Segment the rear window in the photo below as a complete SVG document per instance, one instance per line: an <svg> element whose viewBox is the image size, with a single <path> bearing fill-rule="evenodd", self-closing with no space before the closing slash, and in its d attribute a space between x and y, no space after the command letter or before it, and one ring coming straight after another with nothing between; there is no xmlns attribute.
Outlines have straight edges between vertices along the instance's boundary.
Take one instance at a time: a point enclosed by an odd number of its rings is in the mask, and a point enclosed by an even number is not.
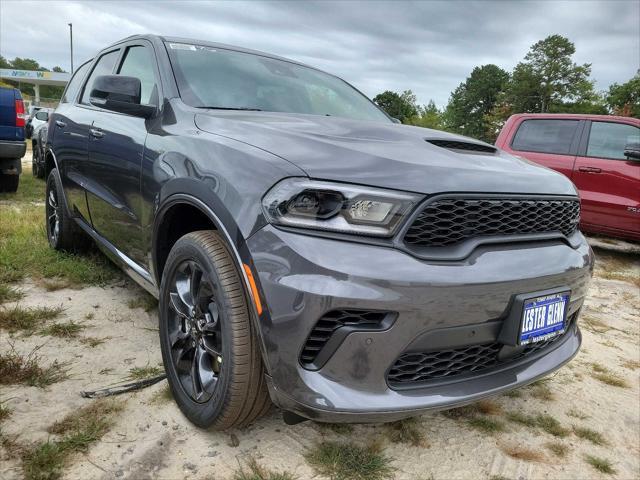
<svg viewBox="0 0 640 480"><path fill-rule="evenodd" d="M512 142L511 146L513 150L557 154L569 154L571 150L571 145L575 135L579 121L573 120L531 119L522 122Z"/></svg>

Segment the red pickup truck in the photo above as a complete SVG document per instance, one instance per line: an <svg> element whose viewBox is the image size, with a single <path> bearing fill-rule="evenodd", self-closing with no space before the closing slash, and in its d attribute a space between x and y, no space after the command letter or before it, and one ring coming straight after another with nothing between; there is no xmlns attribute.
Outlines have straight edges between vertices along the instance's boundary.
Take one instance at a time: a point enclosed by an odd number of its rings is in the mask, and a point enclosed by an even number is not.
<svg viewBox="0 0 640 480"><path fill-rule="evenodd" d="M581 229L587 232L598 233L631 240L640 241L640 120L628 117L573 114L515 114L508 119L494 144L503 150L560 172L571 179L579 191L582 206L581 215Z"/></svg>

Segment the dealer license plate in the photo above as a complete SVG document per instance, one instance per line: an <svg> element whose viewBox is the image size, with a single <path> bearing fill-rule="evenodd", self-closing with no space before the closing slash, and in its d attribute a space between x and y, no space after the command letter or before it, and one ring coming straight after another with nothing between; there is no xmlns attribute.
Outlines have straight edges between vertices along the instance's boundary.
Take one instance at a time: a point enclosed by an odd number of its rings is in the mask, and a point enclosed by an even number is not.
<svg viewBox="0 0 640 480"><path fill-rule="evenodd" d="M544 341L564 333L566 325L566 314L570 296L569 292L563 292L525 300L523 308L519 341L520 346L532 343Z"/></svg>

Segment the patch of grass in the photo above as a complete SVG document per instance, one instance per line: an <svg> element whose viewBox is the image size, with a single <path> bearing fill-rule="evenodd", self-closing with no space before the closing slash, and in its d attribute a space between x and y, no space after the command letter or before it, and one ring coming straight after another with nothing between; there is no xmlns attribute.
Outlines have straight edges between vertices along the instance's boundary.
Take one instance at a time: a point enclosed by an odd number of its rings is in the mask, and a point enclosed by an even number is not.
<svg viewBox="0 0 640 480"><path fill-rule="evenodd" d="M546 432L554 436L562 438L568 436L568 429L562 427L559 421L550 415L546 414L539 414L535 417L538 427Z"/></svg>
<svg viewBox="0 0 640 480"><path fill-rule="evenodd" d="M160 375L164 373L164 368L157 366L146 366L144 367L134 367L129 370L129 374L127 378L130 380L142 380Z"/></svg>
<svg viewBox="0 0 640 480"><path fill-rule="evenodd" d="M510 412L505 416L509 421L523 425L530 428L539 428L554 436L562 438L568 436L569 430L562 426L558 420L547 414L539 414L534 416L525 414L520 412Z"/></svg>
<svg viewBox="0 0 640 480"><path fill-rule="evenodd" d="M81 339L80 338L80 343L87 345L92 348L94 348L106 342L106 340L111 337L104 338L90 337L85 337Z"/></svg>
<svg viewBox="0 0 640 480"><path fill-rule="evenodd" d="M522 396L522 391L519 389L515 389L505 393L504 396L508 397L509 398L521 398Z"/></svg>
<svg viewBox="0 0 640 480"><path fill-rule="evenodd" d="M612 464L609 460L587 454L584 458L588 464L589 464L595 469L602 473L609 474L615 474L616 470L613 468Z"/></svg>
<svg viewBox="0 0 640 480"><path fill-rule="evenodd" d="M566 412L567 415L571 417L577 418L581 420L585 420L591 417L581 412L576 409L572 408Z"/></svg>
<svg viewBox="0 0 640 480"><path fill-rule="evenodd" d="M59 278L53 278L49 279L47 278L38 280L37 284L49 292L56 291L66 288L70 288L70 283L68 280Z"/></svg>
<svg viewBox="0 0 640 480"><path fill-rule="evenodd" d="M10 352L0 355L0 384L24 384L43 388L54 383L61 381L67 378L66 363L59 363L55 361L47 367L42 368L39 364L40 357L38 357L35 350L25 357L19 355L13 348Z"/></svg>
<svg viewBox="0 0 640 480"><path fill-rule="evenodd" d="M473 404L442 411L441 414L446 417L457 420L460 419L469 419L475 417L479 412L478 408L476 404Z"/></svg>
<svg viewBox="0 0 640 480"><path fill-rule="evenodd" d="M79 333L87 327L85 325L70 321L71 322L59 323L55 323L42 329L40 332L41 335L58 337L61 338L73 338L78 337Z"/></svg>
<svg viewBox="0 0 640 480"><path fill-rule="evenodd" d="M127 302L128 307L131 309L141 308L148 313L156 309L158 305L158 301L154 297L144 291L142 294L135 298L131 299Z"/></svg>
<svg viewBox="0 0 640 480"><path fill-rule="evenodd" d="M530 462L540 462L544 461L544 457L539 451L515 445L500 445L500 449L506 454L511 457L517 459Z"/></svg>
<svg viewBox="0 0 640 480"><path fill-rule="evenodd" d="M68 286L75 288L89 284L104 284L120 275L117 269L103 256L96 251L83 255L59 252L50 248L46 236L44 220L44 209L41 205L22 204L2 206L2 220L0 224L0 284L11 284L29 276L35 280L54 279L68 282ZM44 192L41 199L44 200Z"/></svg>
<svg viewBox="0 0 640 480"><path fill-rule="evenodd" d="M44 180L33 176L29 173L26 173L20 176L20 181L18 191L14 193L0 193L0 201L36 202L40 202L44 203L45 197L45 192L46 184Z"/></svg>
<svg viewBox="0 0 640 480"><path fill-rule="evenodd" d="M385 431L386 435L391 442L407 444L414 446L426 446L426 438L424 433L421 428L420 422L415 418L409 418L386 424L385 427Z"/></svg>
<svg viewBox="0 0 640 480"><path fill-rule="evenodd" d="M569 450L569 447L559 442L549 442L545 444L546 448L556 456L562 458L566 457Z"/></svg>
<svg viewBox="0 0 640 480"><path fill-rule="evenodd" d="M271 471L260 465L254 457L250 457L245 461L249 471L245 471L242 465L240 466L239 470L234 473L233 480L294 480L294 476L288 472L284 471L280 473Z"/></svg>
<svg viewBox="0 0 640 480"><path fill-rule="evenodd" d="M341 435L351 434L354 429L353 425L345 423L317 423L321 430L329 430L334 433Z"/></svg>
<svg viewBox="0 0 640 480"><path fill-rule="evenodd" d="M55 434L61 438L39 444L24 452L22 457L24 478L28 480L45 479L53 480L60 477L65 464L69 456L76 452L86 452L91 444L97 441L108 432L113 423L113 416L122 409L122 404L106 400L99 400L87 406L73 412L60 421L55 423L48 429L49 433Z"/></svg>
<svg viewBox="0 0 640 480"><path fill-rule="evenodd" d="M502 407L497 403L491 400L481 400L475 404L479 412L485 415L494 415L498 414L502 412Z"/></svg>
<svg viewBox="0 0 640 480"><path fill-rule="evenodd" d="M580 438L585 439L596 445L607 445L608 443L601 433L589 428L576 426L574 424L573 429L574 434Z"/></svg>
<svg viewBox="0 0 640 480"><path fill-rule="evenodd" d="M24 297L24 293L21 291L13 287L4 284L0 284L0 304L17 301Z"/></svg>
<svg viewBox="0 0 640 480"><path fill-rule="evenodd" d="M623 367L628 369L635 370L640 368L640 361L634 360L625 360L622 364Z"/></svg>
<svg viewBox="0 0 640 480"><path fill-rule="evenodd" d="M531 394L534 398L545 401L551 401L555 399L555 396L551 390L546 384L542 383L534 383L531 388Z"/></svg>
<svg viewBox="0 0 640 480"><path fill-rule="evenodd" d="M622 388L629 388L628 383L624 379L610 371L610 370L598 364L593 363L592 366L592 371L591 376L601 382L611 386Z"/></svg>
<svg viewBox="0 0 640 480"><path fill-rule="evenodd" d="M373 445L363 447L351 442L322 442L309 449L305 454L305 459L318 474L327 476L334 480L376 480L392 478L393 469L389 464L390 460L381 453L379 446Z"/></svg>
<svg viewBox="0 0 640 480"><path fill-rule="evenodd" d="M2 402L0 402L0 423L5 420L11 415L12 411L11 409Z"/></svg>
<svg viewBox="0 0 640 480"><path fill-rule="evenodd" d="M504 423L498 420L493 419L486 417L475 417L467 420L467 424L473 428L481 431L488 434L492 434L506 430Z"/></svg>
<svg viewBox="0 0 640 480"><path fill-rule="evenodd" d="M580 317L581 326L592 333L599 334L605 333L613 328L604 322L588 315L584 315Z"/></svg>
<svg viewBox="0 0 640 480"><path fill-rule="evenodd" d="M506 416L507 420L511 421L511 422L520 424L528 427L533 428L537 427L536 419L532 416L524 414L520 412L509 412Z"/></svg>
<svg viewBox="0 0 640 480"><path fill-rule="evenodd" d="M19 331L28 335L34 333L37 328L41 327L43 322L57 318L64 310L62 306L56 307L45 307L23 308L17 305L11 308L0 308L0 328L6 330L10 333L14 333Z"/></svg>

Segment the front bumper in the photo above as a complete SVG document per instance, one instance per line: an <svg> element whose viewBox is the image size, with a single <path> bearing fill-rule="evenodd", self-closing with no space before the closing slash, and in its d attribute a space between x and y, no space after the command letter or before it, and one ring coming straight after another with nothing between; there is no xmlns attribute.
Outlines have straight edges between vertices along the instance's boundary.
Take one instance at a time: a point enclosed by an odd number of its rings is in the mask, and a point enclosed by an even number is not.
<svg viewBox="0 0 640 480"><path fill-rule="evenodd" d="M571 289L569 315L577 313L583 303L593 264L592 254L583 236L576 249L559 240L540 243L526 243L480 247L466 260L453 262L431 262L418 259L396 249L291 233L268 226L251 236L248 242L269 312L261 317L259 326L265 348L271 398L282 408L315 420L367 422L389 421L414 415L423 411L458 406L529 383L567 363L578 351L582 338L575 322L563 337L543 352L486 373L471 376L462 381L442 382L401 389L389 388L386 378L389 368L410 344L427 332L449 328L484 324L506 318L512 297L519 294L566 286ZM311 330L322 315L334 309L359 309L397 312L397 317L391 327L383 331L357 331L349 334L322 367L314 371L304 368L298 358Z"/></svg>

